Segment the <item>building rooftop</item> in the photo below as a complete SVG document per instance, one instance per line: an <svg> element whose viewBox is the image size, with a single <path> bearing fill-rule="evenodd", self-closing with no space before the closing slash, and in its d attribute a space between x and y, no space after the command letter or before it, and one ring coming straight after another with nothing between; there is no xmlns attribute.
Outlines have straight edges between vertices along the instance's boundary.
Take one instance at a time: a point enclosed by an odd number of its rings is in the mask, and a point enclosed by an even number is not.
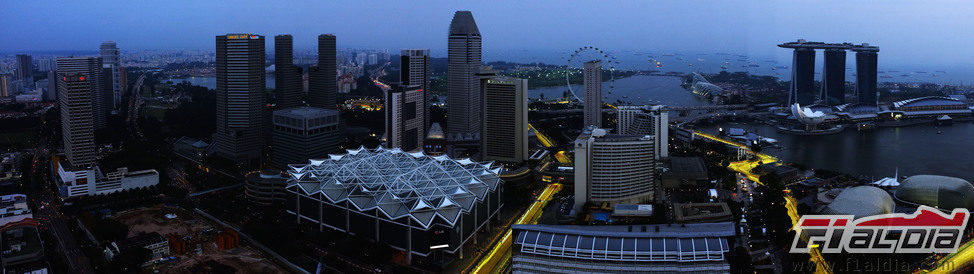
<svg viewBox="0 0 974 274"><path fill-rule="evenodd" d="M967 105L967 104L958 99L950 97L942 96L928 96L926 97L922 97L914 98L898 101L893 103L894 108L929 106L956 105Z"/></svg>
<svg viewBox="0 0 974 274"><path fill-rule="evenodd" d="M502 182L498 176L499 168L493 168L491 163L479 163L466 159L454 160L446 156L428 156L421 152L406 153L397 148L391 149L379 148L372 150L361 147L340 155L332 155L327 159L311 159L309 164L289 164L289 187L296 185L306 194L322 193L324 197L334 203L347 201L362 211L376 209L392 220L409 216L425 228L429 227L437 215L451 225L456 224L461 212L469 212L477 202L486 199L488 193L495 191Z"/></svg>
<svg viewBox="0 0 974 274"><path fill-rule="evenodd" d="M625 256L632 261L671 261L686 262L709 261L724 261L724 254L730 250L727 240L736 234L733 222L675 225L633 225L599 226L549 225L512 225L515 234L514 244L521 245L521 252L533 253L538 252L559 257L602 260L606 258L621 258ZM634 258L634 254L653 254L657 255Z"/></svg>
<svg viewBox="0 0 974 274"><path fill-rule="evenodd" d="M675 176L697 176L701 175L705 177L707 176L707 169L702 158L698 157L670 157L668 162L669 164L667 174Z"/></svg>
<svg viewBox="0 0 974 274"><path fill-rule="evenodd" d="M951 210L955 208L963 208L974 209L974 186L969 182L963 179L952 177L932 175L915 175L902 180L894 195L897 199L915 205L925 205L946 210Z"/></svg>
<svg viewBox="0 0 974 274"><path fill-rule="evenodd" d="M6 264L29 261L41 258L43 255L43 244L38 233L36 226L26 225L5 229L0 236L2 245L2 254L0 254L0 259Z"/></svg>
<svg viewBox="0 0 974 274"><path fill-rule="evenodd" d="M731 237L735 235L735 228L733 222L717 222L713 223L685 224L659 224L637 225L546 225L542 224L532 225L516 224L511 227L515 229L565 234L591 236L626 237L649 238L676 238L699 237Z"/></svg>
<svg viewBox="0 0 974 274"><path fill-rule="evenodd" d="M730 208L726 203L674 203L673 206L675 218L676 222L685 223L705 222L714 221L728 221L732 219Z"/></svg>
<svg viewBox="0 0 974 274"><path fill-rule="evenodd" d="M894 206L894 202L887 192L879 188L871 186L859 186L846 189L837 195L833 202L826 207L823 213L826 214L849 215L853 215L858 218L875 215L892 213Z"/></svg>
<svg viewBox="0 0 974 274"><path fill-rule="evenodd" d="M469 34L480 35L480 32L470 11L456 11L450 25L449 32L450 35L459 34Z"/></svg>
<svg viewBox="0 0 974 274"><path fill-rule="evenodd" d="M298 107L290 108L279 110L274 111L274 116L288 116L296 118L318 117L325 116L338 115L338 111L336 110L303 106L305 107Z"/></svg>
<svg viewBox="0 0 974 274"><path fill-rule="evenodd" d="M858 45L846 42L842 43L809 42L803 39L800 39L794 42L788 42L777 45L783 48L796 48L813 49L825 49L848 50L856 51L877 52L879 51L879 47L871 46L867 43L860 44Z"/></svg>

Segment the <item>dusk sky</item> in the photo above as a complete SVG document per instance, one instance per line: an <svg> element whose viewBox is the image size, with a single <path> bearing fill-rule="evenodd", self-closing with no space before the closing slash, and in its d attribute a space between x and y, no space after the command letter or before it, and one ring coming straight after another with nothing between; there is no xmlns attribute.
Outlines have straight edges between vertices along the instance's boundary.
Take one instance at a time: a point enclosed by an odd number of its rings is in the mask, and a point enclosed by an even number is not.
<svg viewBox="0 0 974 274"><path fill-rule="evenodd" d="M471 10L484 37L484 50L567 50L589 45L618 50L712 52L744 53L749 55L788 58L789 51L774 47L777 43L804 38L811 41L868 43L880 46L883 62L902 64L925 62L932 64L974 64L974 51L970 50L974 37L967 28L973 25L974 4L968 1L773 1L692 1L496 1L309 1L96 1L5 1L0 10L0 52L6 53L51 50L95 50L103 40L115 40L123 50L144 49L213 49L215 35L238 32L255 33L270 36L287 33L294 35L297 49L313 49L317 33L335 33L340 48L387 48L395 52L401 48L431 48L435 53L445 51L447 26L455 10ZM272 39L268 39L268 51L272 49Z"/></svg>

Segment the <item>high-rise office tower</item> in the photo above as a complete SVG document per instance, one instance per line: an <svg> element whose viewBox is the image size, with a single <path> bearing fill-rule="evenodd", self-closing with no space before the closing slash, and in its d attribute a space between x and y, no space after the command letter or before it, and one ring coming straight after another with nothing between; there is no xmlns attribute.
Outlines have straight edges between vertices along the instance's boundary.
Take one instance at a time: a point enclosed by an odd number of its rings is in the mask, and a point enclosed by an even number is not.
<svg viewBox="0 0 974 274"><path fill-rule="evenodd" d="M121 100L123 85L122 81L120 55L119 50L114 41L106 41L100 45L100 52L104 68L108 69L108 73L105 73L104 77L110 85L104 88L110 90L111 106L111 111L117 111L122 104Z"/></svg>
<svg viewBox="0 0 974 274"><path fill-rule="evenodd" d="M425 113L423 103L425 91L421 89L419 85L406 86L401 85L386 92L384 99L385 104L384 108L386 117L385 122L385 131L388 147L397 148L407 151L419 150L423 149L423 142L425 135L423 123L427 119L423 116L427 114Z"/></svg>
<svg viewBox="0 0 974 274"><path fill-rule="evenodd" d="M46 90L44 96L44 100L49 101L56 101L58 92L57 71L55 70L51 70L47 72L48 78L48 86Z"/></svg>
<svg viewBox="0 0 974 274"><path fill-rule="evenodd" d="M87 102L91 104L92 122L95 130L104 128L107 124L107 115L110 110L110 106L104 98L111 98L107 93L108 89L105 88L105 83L102 59L99 57L79 57L75 58L60 58L57 60L58 68L58 76L63 78L63 75L79 73L84 74L87 80L94 81L89 84L91 94ZM65 92L59 84L58 91Z"/></svg>
<svg viewBox="0 0 974 274"><path fill-rule="evenodd" d="M265 88L265 43L264 36L248 34L228 34L216 37L216 60L215 64L216 78L216 131L213 138L217 153L235 162L248 164L252 166L258 162L265 142L264 116Z"/></svg>
<svg viewBox="0 0 974 274"><path fill-rule="evenodd" d="M823 67L821 97L825 105L830 106L837 106L845 103L845 71L846 51L843 49L827 49L824 53L824 63Z"/></svg>
<svg viewBox="0 0 974 274"><path fill-rule="evenodd" d="M524 162L528 157L528 137L527 106L528 80L509 77L492 77L481 80L483 98L482 101L484 105L482 126L483 126L481 153L483 161L496 161L516 165Z"/></svg>
<svg viewBox="0 0 974 274"><path fill-rule="evenodd" d="M878 105L877 74L877 67L878 53L874 51L858 51L856 54L856 72L857 70L855 89L859 103L869 105Z"/></svg>
<svg viewBox="0 0 974 274"><path fill-rule="evenodd" d="M792 81L789 96L788 104L791 105L797 103L803 106L813 105L815 99L814 92L814 72L815 52L813 48L795 48L793 58Z"/></svg>
<svg viewBox="0 0 974 274"><path fill-rule="evenodd" d="M430 57L428 49L405 49L401 51L401 57L400 80L402 85L409 86L418 85L422 91L423 97L423 109L424 113L423 130L424 134L428 132L430 124L428 112L430 107L429 103L430 83Z"/></svg>
<svg viewBox="0 0 974 274"><path fill-rule="evenodd" d="M33 72L33 68L31 55L25 54L16 54L17 66L15 80L20 80L24 90L33 90L34 81Z"/></svg>
<svg viewBox="0 0 974 274"><path fill-rule="evenodd" d="M584 63L583 72L583 80L585 93L584 112L584 122L583 127L593 126L597 127L601 127L602 119L602 113L601 109L602 101L602 65L600 60L594 60Z"/></svg>
<svg viewBox="0 0 974 274"><path fill-rule="evenodd" d="M617 126L616 133L631 135L649 135L654 137L655 141L655 155L657 160L664 157L668 157L668 140L669 134L668 113L662 105L647 106L618 106L617 111Z"/></svg>
<svg viewBox="0 0 974 274"><path fill-rule="evenodd" d="M275 83L278 109L290 108L303 105L302 100L302 81L301 77L302 73L301 68L294 65L293 58L293 39L291 35L277 35L275 38L274 50L275 78Z"/></svg>
<svg viewBox="0 0 974 274"><path fill-rule="evenodd" d="M482 109L479 83L479 79L475 74L480 70L482 50L482 37L470 11L457 11L452 19L449 30L448 47L447 102L448 111L447 120L447 140L461 139L467 136L478 138L481 130L480 118Z"/></svg>
<svg viewBox="0 0 974 274"><path fill-rule="evenodd" d="M94 140L94 136L97 99L102 92L102 82L100 78L101 70L101 59L96 57L82 57L78 58L61 58L57 59L58 69L56 80L60 91L59 102L61 117L62 139L64 147L64 152L70 164L77 168L85 168L94 164L96 157L96 150Z"/></svg>
<svg viewBox="0 0 974 274"><path fill-rule="evenodd" d="M6 97L10 96L10 92L8 86L12 81L11 80L9 76L4 74L0 74L0 97Z"/></svg>
<svg viewBox="0 0 974 274"><path fill-rule="evenodd" d="M273 122L272 163L275 168L286 169L287 164L307 163L309 159L320 159L327 158L329 153L334 153L338 151L341 140L339 128L339 114L337 110L333 110L311 107L297 107L273 111Z"/></svg>
<svg viewBox="0 0 974 274"><path fill-rule="evenodd" d="M606 130L588 126L574 142L575 156L574 164L575 188L575 208L579 210L586 201L597 203L603 202L614 203L642 203L653 200L655 185L654 175L656 166L654 140L652 136L642 135L607 134Z"/></svg>
<svg viewBox="0 0 974 274"><path fill-rule="evenodd" d="M318 60L317 70L312 69L309 73L309 82L308 105L328 109L335 109L337 105L337 79L336 46L336 36L331 34L323 34L318 36Z"/></svg>

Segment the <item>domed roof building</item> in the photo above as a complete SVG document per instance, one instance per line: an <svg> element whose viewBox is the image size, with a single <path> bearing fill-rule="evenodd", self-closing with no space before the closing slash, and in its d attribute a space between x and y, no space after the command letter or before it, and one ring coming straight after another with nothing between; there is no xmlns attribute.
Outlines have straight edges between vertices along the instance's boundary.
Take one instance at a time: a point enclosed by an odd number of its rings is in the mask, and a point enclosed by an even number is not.
<svg viewBox="0 0 974 274"><path fill-rule="evenodd" d="M822 214L849 215L853 215L858 218L875 215L892 213L894 208L894 201L887 192L879 188L871 186L858 186L846 189L837 196L832 203L823 210Z"/></svg>
<svg viewBox="0 0 974 274"><path fill-rule="evenodd" d="M961 208L974 209L974 185L963 179L952 177L933 175L914 175L902 181L894 193L897 200L907 203L917 205L925 205L946 210L951 210L955 208Z"/></svg>

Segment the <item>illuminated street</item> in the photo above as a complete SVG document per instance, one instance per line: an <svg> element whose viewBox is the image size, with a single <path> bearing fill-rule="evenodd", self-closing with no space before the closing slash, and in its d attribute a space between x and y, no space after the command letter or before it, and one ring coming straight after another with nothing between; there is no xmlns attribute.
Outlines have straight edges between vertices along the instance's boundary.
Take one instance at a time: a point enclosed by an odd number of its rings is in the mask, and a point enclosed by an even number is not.
<svg viewBox="0 0 974 274"><path fill-rule="evenodd" d="M500 240L496 242L487 254L483 256L470 273L493 273L502 269L505 264L509 263L509 259L511 255L512 235L512 230L508 228ZM557 194L562 188L562 184L558 183L552 183L547 186L542 193L537 196L537 200L520 216L514 224L534 224L540 216L543 209L555 194Z"/></svg>
<svg viewBox="0 0 974 274"><path fill-rule="evenodd" d="M754 153L744 145L707 134L698 132L694 132L695 135L747 150L756 156L757 160L733 162L728 165L728 168L740 173L746 175L749 180L762 184L759 180L757 175L753 174L751 170L758 165L778 162L778 158L762 153ZM833 273L817 248L810 251L810 260L817 266L815 273ZM786 205L788 214L791 219L793 229L800 218L797 212L796 201L791 195L785 195Z"/></svg>

